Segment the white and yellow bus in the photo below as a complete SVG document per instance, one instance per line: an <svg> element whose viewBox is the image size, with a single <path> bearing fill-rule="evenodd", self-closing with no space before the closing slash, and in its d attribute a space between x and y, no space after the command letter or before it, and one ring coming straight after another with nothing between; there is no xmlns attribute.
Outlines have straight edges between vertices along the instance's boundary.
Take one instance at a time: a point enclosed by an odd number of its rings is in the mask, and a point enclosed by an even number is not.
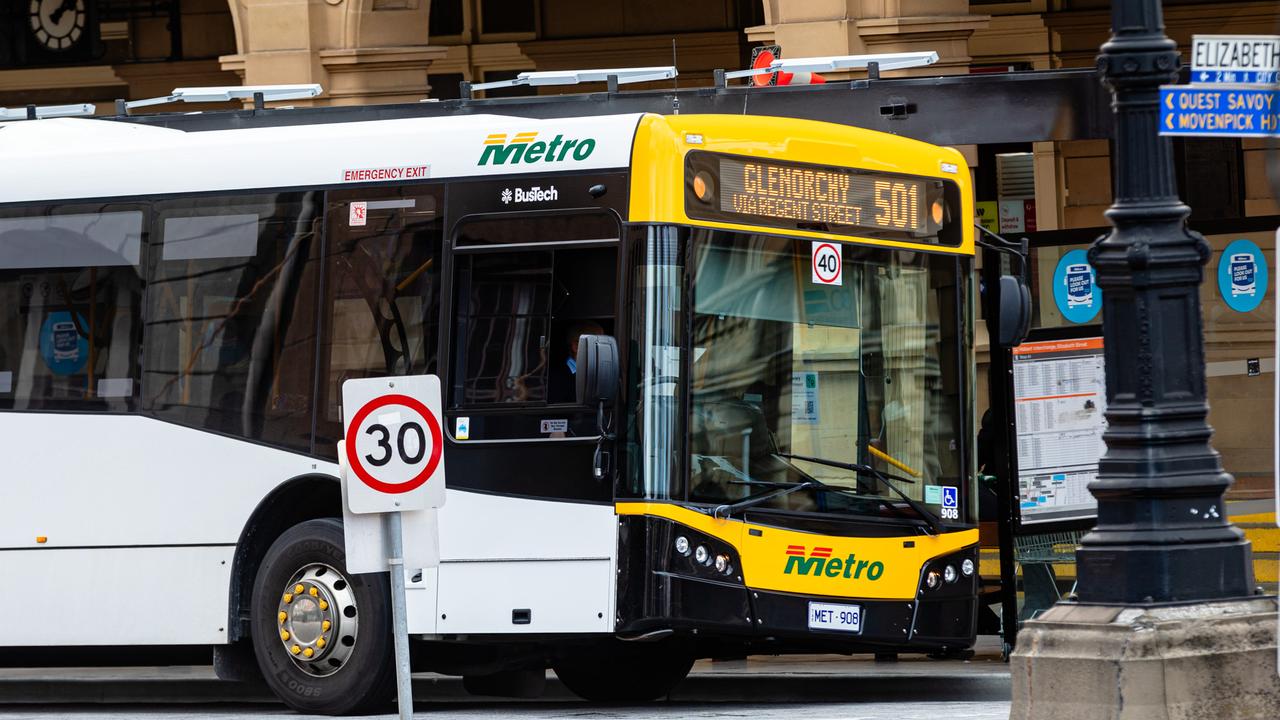
<svg viewBox="0 0 1280 720"><path fill-rule="evenodd" d="M972 645L977 607L973 347L976 299L970 173L958 152L880 133L808 121L761 117L645 114L546 120L487 115L192 131L104 119L64 118L5 124L0 139L0 429L7 448L0 513L0 570L9 589L0 644L9 648L212 646L220 673L240 677L255 660L271 689L296 710L340 714L390 701L393 677L386 578L345 571L336 449L341 433L340 384L349 378L430 373L443 378L449 498L440 515L440 568L408 571L408 619L417 669L464 675L475 689L552 667L569 688L590 700L647 699L665 694L699 657L788 652L942 652Z"/></svg>

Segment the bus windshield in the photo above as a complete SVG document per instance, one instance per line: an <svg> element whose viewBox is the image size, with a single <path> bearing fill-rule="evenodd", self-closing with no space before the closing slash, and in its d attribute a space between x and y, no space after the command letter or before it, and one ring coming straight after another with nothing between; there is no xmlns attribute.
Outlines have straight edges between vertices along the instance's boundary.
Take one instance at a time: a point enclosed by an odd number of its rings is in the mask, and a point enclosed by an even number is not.
<svg viewBox="0 0 1280 720"><path fill-rule="evenodd" d="M768 493L784 484L814 480L857 490L851 494L814 488L782 494L759 503L757 509L890 515L902 498L871 476L784 456L795 455L868 465L902 479L886 480L945 519L966 518L963 425L961 290L966 279L955 256L756 234L696 230L691 233L692 308L690 337L688 499L696 503L733 503Z"/></svg>

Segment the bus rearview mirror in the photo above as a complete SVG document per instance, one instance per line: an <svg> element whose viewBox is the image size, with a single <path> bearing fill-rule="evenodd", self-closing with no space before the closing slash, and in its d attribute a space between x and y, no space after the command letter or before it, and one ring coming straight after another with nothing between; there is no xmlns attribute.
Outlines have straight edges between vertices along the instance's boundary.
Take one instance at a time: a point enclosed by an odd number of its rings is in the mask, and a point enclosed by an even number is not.
<svg viewBox="0 0 1280 720"><path fill-rule="evenodd" d="M583 405L612 404L617 398L619 383L619 354L616 341L613 337L606 335L585 334L580 336L576 360L576 398L578 403Z"/></svg>
<svg viewBox="0 0 1280 720"><path fill-rule="evenodd" d="M1021 278L1010 275L1002 275L999 280L998 311L998 342L1000 347L1008 349L1019 345L1025 338L1029 330L1031 319L1031 303L1029 290Z"/></svg>

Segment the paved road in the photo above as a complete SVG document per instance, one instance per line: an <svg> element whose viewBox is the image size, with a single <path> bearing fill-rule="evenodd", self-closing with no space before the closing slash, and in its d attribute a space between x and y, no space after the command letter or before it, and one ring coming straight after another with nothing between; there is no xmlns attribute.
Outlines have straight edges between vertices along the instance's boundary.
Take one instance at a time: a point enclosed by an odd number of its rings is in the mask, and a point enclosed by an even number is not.
<svg viewBox="0 0 1280 720"><path fill-rule="evenodd" d="M550 676L546 694L538 700L509 700L468 696L457 679L427 674L415 676L416 718L580 718L591 720L622 718L757 718L875 720L1004 720L1008 717L1010 688L1008 670L988 644L974 661L935 661L905 656L900 662L878 663L867 657L813 656L698 663L688 679L665 701L647 705L601 706L578 701ZM270 701L262 688L214 681L210 667L112 668L0 669L0 720L71 718L75 720L138 718L145 720L230 720L234 718L303 718Z"/></svg>

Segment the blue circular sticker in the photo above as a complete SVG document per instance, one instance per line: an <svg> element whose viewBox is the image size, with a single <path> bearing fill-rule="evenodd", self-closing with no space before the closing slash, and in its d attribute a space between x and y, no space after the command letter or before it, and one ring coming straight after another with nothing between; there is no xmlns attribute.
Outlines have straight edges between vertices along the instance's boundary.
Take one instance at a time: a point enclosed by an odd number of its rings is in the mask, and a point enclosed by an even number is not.
<svg viewBox="0 0 1280 720"><path fill-rule="evenodd" d="M1068 321L1078 324L1087 323L1096 317L1101 308L1102 296L1096 281L1096 273L1088 261L1086 250L1077 249L1068 252L1058 261L1053 278L1053 296L1058 309Z"/></svg>
<svg viewBox="0 0 1280 720"><path fill-rule="evenodd" d="M39 343L40 354L49 370L56 375L64 376L76 374L84 367L88 359L88 340L80 334L70 312L64 311L54 311L47 315L41 327ZM78 321L84 326L83 316L77 316Z"/></svg>
<svg viewBox="0 0 1280 720"><path fill-rule="evenodd" d="M1250 312L1259 306L1267 292L1269 275L1266 260L1260 248L1254 243L1245 239L1239 239L1230 243L1223 252L1218 262L1218 286L1223 299L1230 308L1238 312Z"/></svg>

